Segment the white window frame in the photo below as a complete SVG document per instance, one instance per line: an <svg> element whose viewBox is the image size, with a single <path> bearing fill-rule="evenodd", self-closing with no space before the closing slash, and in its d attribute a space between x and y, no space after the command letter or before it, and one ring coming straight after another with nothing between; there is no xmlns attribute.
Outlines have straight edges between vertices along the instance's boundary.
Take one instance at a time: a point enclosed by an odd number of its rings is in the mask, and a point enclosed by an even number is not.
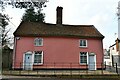
<svg viewBox="0 0 120 80"><path fill-rule="evenodd" d="M88 40L84 39L81 39L79 41L79 47L81 47L86 48L88 45ZM82 46L80 45L81 41L82 40L83 41L84 40L86 42L86 46Z"/></svg>
<svg viewBox="0 0 120 80"><path fill-rule="evenodd" d="M34 53L34 57L33 61L34 65L42 65L43 63L43 50L41 54L42 55L41 59L41 63L34 63L35 55L35 50ZM37 55L39 55L38 53Z"/></svg>
<svg viewBox="0 0 120 80"><path fill-rule="evenodd" d="M86 65L86 63L81 63L81 57L80 59L81 55L82 50L79 54L79 64L82 65ZM87 57L87 65L88 63L88 56L89 58L88 52L86 52L87 54L86 53Z"/></svg>
<svg viewBox="0 0 120 80"><path fill-rule="evenodd" d="M34 41L34 45L37 46L43 46L43 38L39 38L35 38ZM41 40L42 41L40 45L39 41L41 39Z"/></svg>

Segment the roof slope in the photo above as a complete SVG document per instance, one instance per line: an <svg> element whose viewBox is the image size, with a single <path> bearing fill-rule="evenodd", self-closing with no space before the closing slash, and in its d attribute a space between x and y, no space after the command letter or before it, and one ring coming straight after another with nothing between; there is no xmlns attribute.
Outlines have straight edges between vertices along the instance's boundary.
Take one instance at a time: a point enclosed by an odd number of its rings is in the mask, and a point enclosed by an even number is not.
<svg viewBox="0 0 120 80"><path fill-rule="evenodd" d="M81 37L86 38L102 38L103 40L104 36L92 25L67 25L61 24L63 25L52 24L46 23L30 22L21 22L21 23L18 27L14 33L14 36L56 36L60 37L58 36L63 37L78 37L83 38Z"/></svg>

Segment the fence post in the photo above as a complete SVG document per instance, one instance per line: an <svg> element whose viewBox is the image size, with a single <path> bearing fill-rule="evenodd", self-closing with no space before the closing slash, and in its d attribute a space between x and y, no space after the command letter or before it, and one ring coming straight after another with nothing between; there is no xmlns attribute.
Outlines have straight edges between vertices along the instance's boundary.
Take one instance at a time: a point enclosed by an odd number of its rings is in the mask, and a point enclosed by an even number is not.
<svg viewBox="0 0 120 80"><path fill-rule="evenodd" d="M103 73L103 63L101 63L102 71L102 75Z"/></svg>
<svg viewBox="0 0 120 80"><path fill-rule="evenodd" d="M65 70L61 70L62 74L62 77L64 75L64 71ZM63 69L64 62L62 62L61 65L62 65L62 69Z"/></svg>
<svg viewBox="0 0 120 80"><path fill-rule="evenodd" d="M54 63L54 77L55 75L55 61Z"/></svg>
<svg viewBox="0 0 120 80"><path fill-rule="evenodd" d="M31 67L30 66L30 62L28 62L28 66L29 66L28 70L28 74L29 76L29 71Z"/></svg>
<svg viewBox="0 0 120 80"><path fill-rule="evenodd" d="M112 54L112 67L114 67L114 58Z"/></svg>
<svg viewBox="0 0 120 80"><path fill-rule="evenodd" d="M10 66L11 68L10 63L8 63L9 65L10 74L12 74L12 68L11 70Z"/></svg>
<svg viewBox="0 0 120 80"><path fill-rule="evenodd" d="M86 61L86 72L88 75L88 66Z"/></svg>
<svg viewBox="0 0 120 80"><path fill-rule="evenodd" d="M20 66L19 75L21 75L21 63L20 61Z"/></svg>
<svg viewBox="0 0 120 80"><path fill-rule="evenodd" d="M38 74L38 68L37 70L37 76Z"/></svg>
<svg viewBox="0 0 120 80"><path fill-rule="evenodd" d="M117 62L116 65L116 73L118 74Z"/></svg>
<svg viewBox="0 0 120 80"><path fill-rule="evenodd" d="M70 74L72 77L72 63L70 63Z"/></svg>
<svg viewBox="0 0 120 80"><path fill-rule="evenodd" d="M105 62L105 71L106 69L106 60Z"/></svg>

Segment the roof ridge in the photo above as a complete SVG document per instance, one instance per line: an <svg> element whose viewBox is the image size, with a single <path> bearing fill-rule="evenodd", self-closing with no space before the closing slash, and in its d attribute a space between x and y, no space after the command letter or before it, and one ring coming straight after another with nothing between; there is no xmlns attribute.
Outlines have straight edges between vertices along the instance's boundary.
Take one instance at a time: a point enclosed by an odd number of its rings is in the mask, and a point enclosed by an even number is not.
<svg viewBox="0 0 120 80"><path fill-rule="evenodd" d="M81 26L86 27L91 27L95 25L77 25L65 24L60 25L63 26L68 26L79 27L83 27ZM45 24L52 25L56 25L58 24L50 23L46 23Z"/></svg>
<svg viewBox="0 0 120 80"><path fill-rule="evenodd" d="M61 26L71 26L80 27L84 26L85 27L91 27L95 25L87 25L81 24L83 25L77 25L65 24L61 24ZM42 24L40 23L51 25L58 25L53 23L40 22L35 22L25 21L21 21L24 22L28 22L33 23Z"/></svg>

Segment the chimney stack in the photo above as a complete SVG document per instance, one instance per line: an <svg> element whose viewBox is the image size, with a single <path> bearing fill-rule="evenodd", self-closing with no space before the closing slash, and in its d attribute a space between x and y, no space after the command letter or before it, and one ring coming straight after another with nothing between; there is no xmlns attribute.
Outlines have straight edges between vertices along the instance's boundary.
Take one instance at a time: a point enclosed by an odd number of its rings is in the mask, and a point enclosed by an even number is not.
<svg viewBox="0 0 120 80"><path fill-rule="evenodd" d="M63 7L59 7L58 5L56 12L57 10L56 15L56 24L62 24L62 11Z"/></svg>

